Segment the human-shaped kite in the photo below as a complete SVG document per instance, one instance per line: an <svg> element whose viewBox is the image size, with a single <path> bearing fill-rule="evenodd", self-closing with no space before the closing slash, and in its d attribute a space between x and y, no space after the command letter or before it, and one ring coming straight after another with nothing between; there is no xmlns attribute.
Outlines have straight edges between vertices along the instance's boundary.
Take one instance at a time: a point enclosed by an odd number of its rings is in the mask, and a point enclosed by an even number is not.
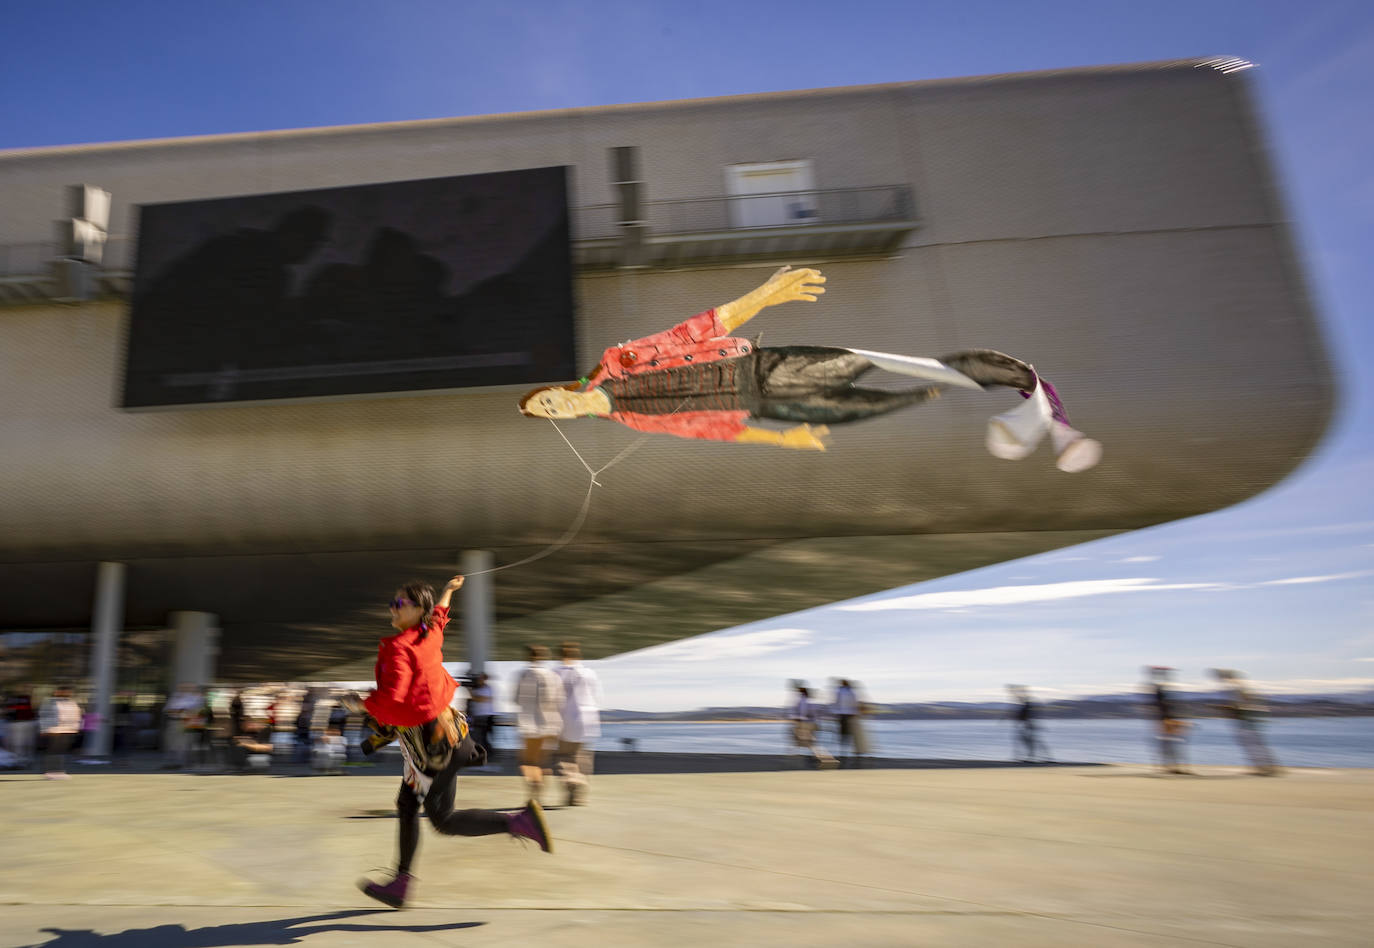
<svg viewBox="0 0 1374 948"><path fill-rule="evenodd" d="M1101 445L1072 428L1055 389L1027 363L990 349L969 350L934 359L835 347L805 346L762 347L730 334L766 307L789 301L815 301L826 278L816 269L783 267L758 288L736 300L698 314L668 330L608 348L591 374L573 385L544 387L530 392L518 404L524 415L554 419L602 416L641 431L666 433L686 438L774 444L797 449L824 450L828 425L852 422L931 400L948 387L980 388L1009 387L1020 391L1025 403L990 420L986 447L997 457L1016 460L1032 453L1046 434L1051 435L1060 469L1071 472L1089 469L1101 458ZM902 392L856 386L854 381L874 367L933 383ZM758 418L800 423L781 430L750 425Z"/></svg>

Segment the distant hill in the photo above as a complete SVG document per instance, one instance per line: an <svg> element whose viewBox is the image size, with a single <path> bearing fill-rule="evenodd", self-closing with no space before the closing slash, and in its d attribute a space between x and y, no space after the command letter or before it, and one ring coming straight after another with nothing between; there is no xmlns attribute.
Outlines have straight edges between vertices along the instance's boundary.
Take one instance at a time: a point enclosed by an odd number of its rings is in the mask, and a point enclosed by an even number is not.
<svg viewBox="0 0 1374 948"><path fill-rule="evenodd" d="M1290 717L1374 715L1374 689L1336 694L1293 694L1265 696L1270 715ZM1138 693L1124 693L1035 702L1038 714L1045 718L1134 718L1147 716L1152 712L1148 696ZM869 705L872 718L879 720L1000 719L1009 716L1013 706L1008 701L990 702L912 702ZM602 721L615 722L644 721L710 721L714 722L780 720L788 716L785 707L714 707L676 712L647 712L628 710L606 710L601 713ZM1172 695L1185 716L1198 718L1226 716L1220 706L1227 700L1222 692L1178 692Z"/></svg>

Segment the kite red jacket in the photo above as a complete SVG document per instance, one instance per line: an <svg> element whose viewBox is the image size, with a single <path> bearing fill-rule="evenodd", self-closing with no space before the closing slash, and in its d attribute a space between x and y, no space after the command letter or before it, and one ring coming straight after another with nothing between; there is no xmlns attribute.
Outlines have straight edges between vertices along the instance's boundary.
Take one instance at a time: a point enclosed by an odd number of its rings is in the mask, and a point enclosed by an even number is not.
<svg viewBox="0 0 1374 948"><path fill-rule="evenodd" d="M443 631L448 621L449 609L437 606L428 619L428 633L421 638L424 629L418 625L381 640L375 670L376 689L363 701L367 710L379 723L402 727L418 726L437 717L453 698L457 684L442 665Z"/></svg>
<svg viewBox="0 0 1374 948"><path fill-rule="evenodd" d="M715 308L696 315L668 330L608 348L603 354L598 370L588 381L586 388L595 388L610 378L623 378L681 366L693 362L706 362L749 354L753 347L748 340L731 336L717 317Z"/></svg>
<svg viewBox="0 0 1374 948"><path fill-rule="evenodd" d="M690 318L668 330L608 348L603 354L597 371L589 378L584 390L595 388L612 379L621 379L650 374L693 363L699 364L747 355L754 349L748 340L730 336L713 308ZM745 427L749 412L744 410L687 410L663 415L650 415L613 410L609 418L629 427L644 431L669 433L682 437L732 441Z"/></svg>

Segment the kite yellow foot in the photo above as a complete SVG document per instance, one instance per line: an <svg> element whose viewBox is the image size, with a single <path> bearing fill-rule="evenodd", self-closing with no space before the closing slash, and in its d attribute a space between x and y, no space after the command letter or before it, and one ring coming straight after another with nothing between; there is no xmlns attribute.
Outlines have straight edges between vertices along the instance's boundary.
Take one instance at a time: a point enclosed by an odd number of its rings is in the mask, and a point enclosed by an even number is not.
<svg viewBox="0 0 1374 948"><path fill-rule="evenodd" d="M812 450L823 451L827 449L823 439L829 432L828 427L823 425L813 426L803 424L782 432L780 444L785 447L804 450Z"/></svg>

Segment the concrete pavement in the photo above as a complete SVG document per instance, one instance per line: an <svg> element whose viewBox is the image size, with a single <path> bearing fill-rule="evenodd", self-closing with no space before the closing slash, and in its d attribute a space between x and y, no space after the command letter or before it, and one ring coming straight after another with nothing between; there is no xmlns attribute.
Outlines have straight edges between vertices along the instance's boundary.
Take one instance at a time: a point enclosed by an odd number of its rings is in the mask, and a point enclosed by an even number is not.
<svg viewBox="0 0 1374 948"><path fill-rule="evenodd" d="M27 774L0 774L0 948L148 948L269 945L593 945L598 947L658 945L1367 945L1374 941L1374 771L1297 769L1280 778L1256 778L1232 768L1203 768L1197 777L1159 776L1144 766L805 771L598 775L590 806L549 810L557 851L550 856L507 838L444 838L424 829L414 905L401 913L378 908L353 888L358 877L395 859L394 776L303 777L84 772L62 782ZM460 779L459 806L513 807L522 801L516 777L479 775Z"/></svg>

